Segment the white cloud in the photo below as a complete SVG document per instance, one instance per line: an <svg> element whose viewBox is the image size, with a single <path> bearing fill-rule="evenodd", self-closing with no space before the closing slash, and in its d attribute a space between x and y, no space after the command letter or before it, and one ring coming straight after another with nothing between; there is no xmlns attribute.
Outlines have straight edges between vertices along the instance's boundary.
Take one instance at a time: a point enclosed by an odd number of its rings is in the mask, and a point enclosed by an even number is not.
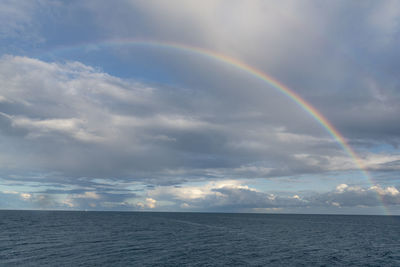
<svg viewBox="0 0 400 267"><path fill-rule="evenodd" d="M75 207L75 205L72 199L68 198L63 200L62 199L61 204L66 206L70 208L71 208Z"/></svg>
<svg viewBox="0 0 400 267"><path fill-rule="evenodd" d="M74 198L78 198L91 199L100 199L100 197L96 192L92 192L88 191L83 194L79 194L73 195Z"/></svg>
<svg viewBox="0 0 400 267"><path fill-rule="evenodd" d="M179 206L184 209L189 208L190 208L190 205L187 203L183 203Z"/></svg>
<svg viewBox="0 0 400 267"><path fill-rule="evenodd" d="M335 191L327 193L320 194L313 199L314 205L320 203L326 203L330 205L341 207L350 207L361 206L367 207L382 206L385 202L385 205L396 205L400 204L400 196L399 192L397 188L393 186L381 187L380 185L376 185L368 187L354 186L350 186L346 184L341 184L337 186Z"/></svg>
<svg viewBox="0 0 400 267"><path fill-rule="evenodd" d="M365 155L365 157L361 159L361 162L367 169L372 170L400 170L400 155L396 154L382 153L369 153Z"/></svg>
<svg viewBox="0 0 400 267"><path fill-rule="evenodd" d="M146 208L151 209L155 209L157 205L157 200L148 197L148 198L144 199L146 200L142 202L137 202L130 204L138 209L144 209Z"/></svg>
<svg viewBox="0 0 400 267"><path fill-rule="evenodd" d="M290 209L310 209L321 208L328 209L331 207L339 208L360 207L377 207L383 205L382 199L388 205L396 205L400 204L400 193L395 186L382 187L378 185L369 187L365 187L343 184L337 185L335 190L327 192L299 192L292 194L281 192L261 192L239 182L222 181L221 183L215 184L211 183L197 186L161 187L148 191L147 194L154 196L164 201L175 203L177 207L192 210L241 211L251 212L283 211Z"/></svg>
<svg viewBox="0 0 400 267"><path fill-rule="evenodd" d="M24 200L28 200L31 199L32 195L28 193L20 193L20 195Z"/></svg>
<svg viewBox="0 0 400 267"><path fill-rule="evenodd" d="M155 199L151 198L146 198L146 206L151 209L154 209L156 206L157 201Z"/></svg>
<svg viewBox="0 0 400 267"><path fill-rule="evenodd" d="M247 186L242 184L241 180L222 180L220 181L210 182L203 185L195 186L181 186L177 187L173 186L160 186L153 190L149 190L148 193L149 195L158 197L169 196L182 201L187 200L192 200L205 199L211 196L222 196L222 194L215 190L222 189L242 189L252 191L256 192L256 190Z"/></svg>
<svg viewBox="0 0 400 267"><path fill-rule="evenodd" d="M231 180L225 180L217 182L212 182L196 186L181 186L177 187L169 186L161 186L147 192L148 195L156 197L161 200L171 203L175 203L180 208L192 210L245 211L261 211L263 209L270 209L270 211L274 209L281 210L282 208L295 206L304 207L308 201L297 194L293 196L261 192L243 183L243 181Z"/></svg>
<svg viewBox="0 0 400 267"><path fill-rule="evenodd" d="M398 196L400 193L395 187L391 186L384 188L383 188L379 186L373 186L368 189L371 190L376 191L379 195L384 196L386 195L391 196Z"/></svg>
<svg viewBox="0 0 400 267"><path fill-rule="evenodd" d="M2 193L7 194L19 194L19 192L15 191L5 190L3 191L2 192Z"/></svg>
<svg viewBox="0 0 400 267"><path fill-rule="evenodd" d="M337 186L336 189L339 193L340 191L340 193L345 191L348 187L348 185L346 184L341 184Z"/></svg>
<svg viewBox="0 0 400 267"><path fill-rule="evenodd" d="M340 203L336 202L331 202L332 205L337 207L341 207Z"/></svg>
<svg viewBox="0 0 400 267"><path fill-rule="evenodd" d="M24 200L28 200L32 198L32 194L28 193L21 193L16 191L4 190L2 191L1 192L1 193L6 194L14 195L18 195Z"/></svg>

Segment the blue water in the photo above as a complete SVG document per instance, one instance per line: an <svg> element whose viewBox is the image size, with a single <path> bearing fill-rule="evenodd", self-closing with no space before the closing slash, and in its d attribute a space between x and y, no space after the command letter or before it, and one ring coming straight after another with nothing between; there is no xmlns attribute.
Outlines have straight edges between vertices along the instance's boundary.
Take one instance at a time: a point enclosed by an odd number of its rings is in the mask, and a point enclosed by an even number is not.
<svg viewBox="0 0 400 267"><path fill-rule="evenodd" d="M400 266L400 217L380 216L293 215L249 214L164 213L88 212L19 211L0 211L0 266L189 266L266 266Z"/></svg>

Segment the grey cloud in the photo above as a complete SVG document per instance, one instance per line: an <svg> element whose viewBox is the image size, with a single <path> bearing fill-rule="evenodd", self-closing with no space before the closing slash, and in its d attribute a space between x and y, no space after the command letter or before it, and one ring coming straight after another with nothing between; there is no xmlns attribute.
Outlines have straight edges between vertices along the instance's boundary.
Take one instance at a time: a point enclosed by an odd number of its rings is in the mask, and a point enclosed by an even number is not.
<svg viewBox="0 0 400 267"><path fill-rule="evenodd" d="M377 138L384 142L398 144L399 128L400 123L397 115L399 111L398 77L395 73L398 56L397 49L399 27L398 22L399 10L397 1L365 2L361 3L344 1L327 2L307 1L301 4L295 1L283 2L277 1L267 2L259 1L243 2L209 1L198 3L177 1L170 3L156 2L158 8L154 8L154 2L137 1L130 3L132 10L141 10L145 27L153 28L150 39L167 40L171 38L177 42L195 44L236 56L272 74L284 83L288 85L322 111L346 137L357 140L361 139L370 144ZM126 30L122 35L141 36L139 32ZM125 27L113 27L112 32L118 35L118 30ZM127 17L113 22L126 22ZM94 12L102 11L93 7ZM180 22L185 21L185 26Z"/></svg>
<svg viewBox="0 0 400 267"><path fill-rule="evenodd" d="M14 152L9 156L21 165L16 168L33 168L42 173L54 173L80 183L77 177L101 178L112 177L131 180L145 180L159 183L208 177L212 178L247 175L251 172L242 172L243 168L254 166L252 176L264 177L328 171L327 164L316 164L315 161L326 160L319 153L345 156L330 138L287 132L284 119L281 126L270 123L262 117L264 105L253 104L252 109L260 108L260 112L248 111L249 105L238 107L230 101L244 99L243 95L230 94L231 100L225 102L213 102L214 93L202 94L203 100L212 100L203 107L196 106L196 99L189 93L181 95L177 100L164 92L173 88L153 87L133 81L123 80L77 62L51 63L25 57L4 56L0 62L0 77L3 82L1 96L8 106L1 111L4 124L3 135L19 148L19 153ZM295 155L310 151L308 156L314 160L306 160ZM17 113L12 111L14 102L16 107L25 106ZM217 107L222 113L209 112ZM183 170L177 177L173 170ZM250 103L255 95L249 94Z"/></svg>
<svg viewBox="0 0 400 267"><path fill-rule="evenodd" d="M244 61L274 76L293 89L319 109L347 138L354 139L355 146L373 145L375 139L379 138L383 142L398 145L399 141L398 105L399 99L398 89L399 81L395 71L398 67L397 38L399 30L398 19L399 14L398 1L361 2L336 1L320 3L316 1L306 1L300 5L297 1L253 1L249 2L207 1L196 3L192 1L153 2L141 1L121 1L116 5L105 1L65 2L53 5L45 12L46 18L53 22L46 25L56 25L66 31L48 31L57 36L58 42L64 38L70 39L67 43L80 43L88 38L97 39L144 38L155 40L191 44L222 52ZM164 64L164 72L171 76L187 81L194 69L197 75L208 74L208 80L214 80L214 85L219 81L226 88L232 87L224 76L218 77L203 62L180 56L174 56L174 68L165 68L169 64L159 60L156 64ZM290 132L305 132L315 135L315 130L304 120L291 118L286 126ZM277 114L282 105L281 101L269 101L270 97L257 96L268 105L272 105L277 102ZM188 61L200 67L189 69L178 61ZM69 33L62 36L58 32L69 32L74 30L76 34L72 39ZM298 116L297 108L286 107L293 110L291 117ZM49 40L45 47L52 44L57 46L57 40ZM129 58L132 51L127 49L123 59ZM275 118L282 119L285 115L269 117L270 123ZM12 10L25 10L14 6L9 3ZM76 27L77 21L82 22L83 27ZM65 10L65 16L60 16L60 9ZM214 107L209 111L216 112L222 111ZM158 53L165 60L169 59L162 53ZM42 34L48 34L44 27ZM140 110L147 110L143 105ZM109 18L106 22L103 17Z"/></svg>

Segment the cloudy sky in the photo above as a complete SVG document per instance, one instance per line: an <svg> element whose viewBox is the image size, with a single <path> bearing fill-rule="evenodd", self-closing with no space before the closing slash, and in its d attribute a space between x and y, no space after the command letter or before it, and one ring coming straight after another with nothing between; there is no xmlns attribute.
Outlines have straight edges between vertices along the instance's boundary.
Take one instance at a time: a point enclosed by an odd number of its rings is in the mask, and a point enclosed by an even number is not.
<svg viewBox="0 0 400 267"><path fill-rule="evenodd" d="M150 211L183 211L366 214L400 214L400 52L400 1L394 1L161 1L92 1L0 0L0 209L48 209ZM280 81L319 111L341 134L355 152L368 175L361 171L354 160L317 120L280 91L248 72L220 60L187 50L168 47L168 43L205 49L242 62ZM136 43L140 39L152 44Z"/></svg>

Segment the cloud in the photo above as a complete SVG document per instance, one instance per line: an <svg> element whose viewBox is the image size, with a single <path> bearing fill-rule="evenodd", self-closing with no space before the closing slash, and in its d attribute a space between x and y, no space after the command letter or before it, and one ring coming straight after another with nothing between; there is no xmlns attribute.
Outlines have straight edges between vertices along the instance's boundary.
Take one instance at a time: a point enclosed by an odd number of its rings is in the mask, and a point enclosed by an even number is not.
<svg viewBox="0 0 400 267"><path fill-rule="evenodd" d="M150 198L146 198L146 206L151 209L154 209L156 206L157 201L154 199Z"/></svg>
<svg viewBox="0 0 400 267"><path fill-rule="evenodd" d="M290 122L283 118L281 122L269 121L264 117L267 111L263 105L237 107L230 102L234 99L244 99L242 95L231 94L229 102L212 102L215 96L212 91L204 92L202 99L211 99L203 106L197 106L197 99L192 96L196 89L168 88L150 85L115 77L78 62L50 63L27 57L3 56L0 61L0 79L4 85L0 90L0 96L5 100L0 105L1 134L8 142L3 145L4 162L14 162L14 166L5 165L8 175L15 175L18 169L40 172L54 182L60 179L63 183L67 182L79 185L83 181L75 178L87 177L91 179L114 177L120 180L133 181L145 181L151 184L177 184L189 180L240 178L265 178L336 171L345 171L358 169L353 160L329 137L318 131L314 133L295 133L288 129ZM366 168L375 171L397 171L398 155L384 152L379 154L364 152L362 162ZM174 94L183 93L179 98L171 97L166 90L174 90ZM249 93L249 102L257 96ZM209 111L217 108L221 109L217 114ZM287 111L280 114L285 118Z"/></svg>
<svg viewBox="0 0 400 267"><path fill-rule="evenodd" d="M116 3L101 1L50 2L46 1L6 1L0 4L0 38L4 44L0 49L0 150L1 177L8 182L23 183L42 188L37 192L9 189L19 194L4 193L4 198L43 207L95 209L108 208L132 209L139 208L156 209L173 200L176 209L280 210L290 208L313 206L336 208L379 205L380 199L397 206L397 176L399 172L400 100L398 70L399 3L395 0L366 3L340 1L320 3L312 0L300 4L296 1L170 1L121 1ZM296 191L289 193L262 191L240 182L244 179L295 179L312 175L322 184L326 177L352 175L358 168L355 163L319 123L286 96L249 74L234 67L190 52L149 46L86 46L81 44L130 38L179 43L201 47L236 58L270 75L291 88L325 116L359 155L361 164L386 187L351 186L351 181L329 193L315 192L309 195ZM140 183L139 194L124 188ZM205 183L201 188L191 183Z"/></svg>
<svg viewBox="0 0 400 267"><path fill-rule="evenodd" d="M4 190L6 191L0 191L0 201L1 205L0 206L1 209L22 209L20 208L27 209L44 209L59 208L60 206L55 202L51 196L47 195L32 193Z"/></svg>
<svg viewBox="0 0 400 267"><path fill-rule="evenodd" d="M33 196L31 194L27 193L21 193L20 196L25 200L27 200L31 198Z"/></svg>
<svg viewBox="0 0 400 267"><path fill-rule="evenodd" d="M4 28L13 31L14 25L37 24L35 28L43 27L40 33L48 39L47 46L56 46L63 41L69 44L92 40L133 38L175 42L208 48L235 57L270 74L289 86L319 109L338 129L356 145L374 144L376 139L395 145L399 144L398 109L398 80L392 69L398 68L397 37L399 29L397 18L399 14L396 1L381 1L371 4L336 1L322 4L310 1L300 4L295 1L284 2L278 1L239 1L234 3L227 1L204 1L197 3L176 0L166 4L163 0L150 3L143 1L124 1L112 6L108 1L62 2L31 1L14 4L7 2L3 12L10 15L5 16ZM182 80L208 72L208 78L223 82L228 89L231 85L223 75L213 76L204 62L199 62L191 57L174 55L175 66L163 71ZM119 47L114 56L124 68L130 68L118 55L131 59L132 49ZM293 120L289 125L289 132L310 131L311 127L300 127L298 120ZM193 69L176 63L180 61L201 63L193 75ZM14 23L12 17L30 21L25 23ZM63 31L48 29L44 25L55 25ZM41 10L45 14L39 18L35 15L35 10ZM123 90L118 93L105 89L124 99ZM59 10L64 10L69 16L59 16ZM267 99L259 96L267 105L273 105ZM168 58L160 52L161 61ZM63 34L70 31L74 31L77 35ZM150 63L141 61L141 67ZM76 27L76 22L85 27ZM283 105L279 100L277 106Z"/></svg>
<svg viewBox="0 0 400 267"><path fill-rule="evenodd" d="M270 74L296 91L330 119L337 128L348 137L356 139L367 139L369 144L378 137L385 138L385 142L398 144L400 130L397 116L399 109L398 79L392 70L398 68L397 38L400 28L398 22L399 10L397 1L382 1L374 3L349 3L345 1L326 2L322 4L315 1L306 1L301 4L295 1L236 1L204 1L197 3L176 0L171 2L158 1L150 3L145 1L125 2L114 11L110 11L109 4L105 2L86 5L95 15L97 25L106 29L108 38L140 38L189 44L207 48L238 58ZM107 15L112 17L112 23L106 24L100 19ZM179 69L181 76L188 76L184 69ZM128 10L137 15L130 17Z"/></svg>
<svg viewBox="0 0 400 267"><path fill-rule="evenodd" d="M82 193L50 192L21 193L16 191L4 191L0 193L0 199L3 199L3 203L7 205L7 201L24 202L26 207L37 209L78 209L101 210L107 209L122 210L139 210L148 209L162 211L174 210L232 212L291 212L300 210L307 212L318 210L328 212L336 211L337 212L359 211L385 206L389 208L399 207L400 203L400 190L394 186L383 187L378 185L366 187L344 184L337 185L335 189L327 192L307 191L260 191L242 181L234 180L223 180L218 182L209 182L202 185L161 186L143 191L141 196L108 192L97 193L92 191L87 191Z"/></svg>
<svg viewBox="0 0 400 267"><path fill-rule="evenodd" d="M363 187L344 184L338 185L335 190L327 192L317 192L313 191L303 192L262 192L248 186L238 181L221 181L219 184L210 183L200 186L160 187L147 192L148 194L162 200L171 202L180 207L186 209L202 211L203 210L245 212L282 211L280 212L296 209L306 209L310 210L317 209L323 209L328 210L334 208L359 208L378 207L384 205L395 206L400 204L400 194L397 188L393 186L382 187L378 186Z"/></svg>
<svg viewBox="0 0 400 267"><path fill-rule="evenodd" d="M7 38L26 38L26 35L30 36L29 30L34 30L33 24L33 14L37 4L38 4L38 1L20 1L17 3L13 1L2 1L0 4L0 31L2 39ZM25 37L22 36L25 35Z"/></svg>
<svg viewBox="0 0 400 267"><path fill-rule="evenodd" d="M264 193L248 186L237 180L224 180L217 182L211 182L201 186L158 187L153 190L148 191L149 195L161 200L169 201L175 203L184 209L199 210L230 211L251 211L260 208L275 208L299 206L303 206L308 202L297 195L291 196L278 196L272 193Z"/></svg>
<svg viewBox="0 0 400 267"><path fill-rule="evenodd" d="M156 207L157 200L156 200L152 198L146 198L145 201L141 202L141 201L134 203L131 204L131 206L135 207L140 210L147 209L155 209Z"/></svg>
<svg viewBox="0 0 400 267"><path fill-rule="evenodd" d="M75 198L93 199L98 199L101 197L95 192L86 192L83 194L79 194L72 196Z"/></svg>
<svg viewBox="0 0 400 267"><path fill-rule="evenodd" d="M390 205L396 205L400 204L400 195L398 189L393 186L389 186L385 188L378 186L372 186L368 188L364 188L357 186L349 186L346 184L342 184L337 187L335 191L319 195L314 197L313 201L322 205L332 205L340 207L373 206Z"/></svg>
<svg viewBox="0 0 400 267"><path fill-rule="evenodd" d="M330 161L331 157L343 157L343 161L349 161L330 138L300 133L294 133L285 128L285 124L278 126L262 120L262 105L259 113L249 113L248 107L236 108L230 103L210 103L192 110L197 100L187 93L191 89L167 88L178 91L185 90L179 99L170 97L163 87L154 87L134 81L115 77L78 62L50 63L26 57L4 56L0 61L0 78L3 83L0 94L8 102L3 102L1 112L3 137L18 148L8 155L8 159L19 158L17 168L35 168L44 173L57 173L64 177L71 177L71 182L77 181L74 177L105 178L111 176L121 179L147 180L152 183L172 182L176 180L210 177L239 177L244 175L255 177L276 176L332 170L329 166L322 168L321 162ZM209 111L216 108L225 109L221 114ZM210 92L204 99L213 99L214 95ZM354 168L351 162L343 169ZM304 151L311 151L307 156L301 156ZM232 112L236 113L238 118L232 117ZM12 151L6 146L3 151ZM327 151L333 155L326 155Z"/></svg>

